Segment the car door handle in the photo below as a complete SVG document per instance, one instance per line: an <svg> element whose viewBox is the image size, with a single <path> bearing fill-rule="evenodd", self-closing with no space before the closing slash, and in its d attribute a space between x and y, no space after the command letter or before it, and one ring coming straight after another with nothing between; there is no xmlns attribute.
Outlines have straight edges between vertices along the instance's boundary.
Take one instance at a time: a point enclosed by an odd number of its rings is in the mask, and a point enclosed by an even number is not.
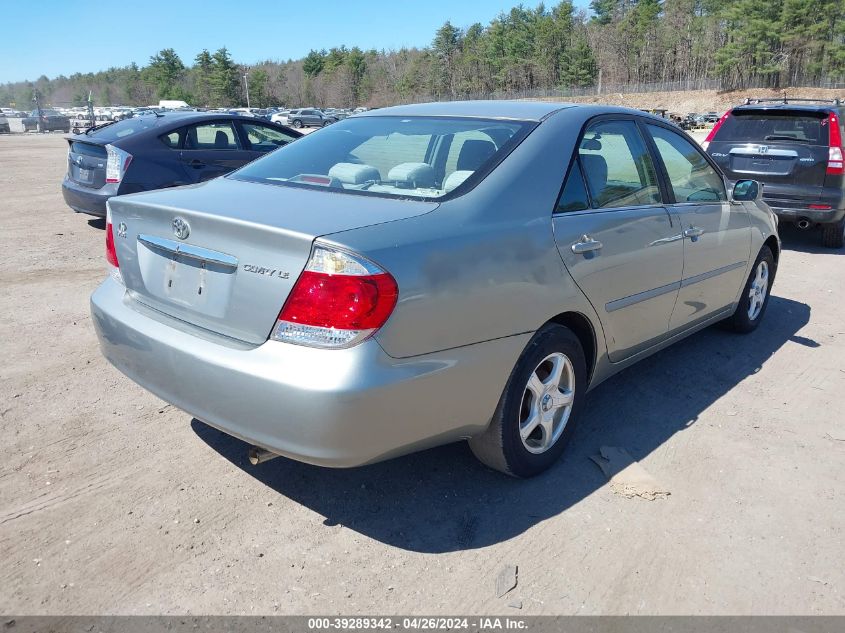
<svg viewBox="0 0 845 633"><path fill-rule="evenodd" d="M697 227L693 226L683 231L684 238L685 237L693 238L701 236L705 232L704 229Z"/></svg>
<svg viewBox="0 0 845 633"><path fill-rule="evenodd" d="M572 252L576 254L580 254L600 250L604 245L599 241L595 240L586 234L581 237L579 241L573 244L571 247Z"/></svg>
<svg viewBox="0 0 845 633"><path fill-rule="evenodd" d="M193 167L195 168L199 168L205 166L206 164L205 162L198 159L193 159L195 160L191 160L188 164Z"/></svg>

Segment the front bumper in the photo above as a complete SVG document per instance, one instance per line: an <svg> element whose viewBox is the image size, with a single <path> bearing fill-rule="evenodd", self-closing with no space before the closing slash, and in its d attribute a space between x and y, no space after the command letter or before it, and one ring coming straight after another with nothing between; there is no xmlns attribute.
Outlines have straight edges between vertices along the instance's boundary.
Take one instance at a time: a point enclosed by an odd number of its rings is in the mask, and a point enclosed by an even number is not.
<svg viewBox="0 0 845 633"><path fill-rule="evenodd" d="M77 184L66 175L62 184L62 194L67 205L76 212L102 217L106 217L106 204L109 199L117 194L117 185L106 185L99 189L94 189Z"/></svg>
<svg viewBox="0 0 845 633"><path fill-rule="evenodd" d="M322 350L273 341L251 347L200 330L142 306L120 284L109 278L91 296L91 312L102 352L111 363L137 383L200 420L238 438L304 462L333 467L357 466L478 434L487 427L512 368L531 336L525 334L408 359L395 359L387 355L374 339L345 350Z"/></svg>

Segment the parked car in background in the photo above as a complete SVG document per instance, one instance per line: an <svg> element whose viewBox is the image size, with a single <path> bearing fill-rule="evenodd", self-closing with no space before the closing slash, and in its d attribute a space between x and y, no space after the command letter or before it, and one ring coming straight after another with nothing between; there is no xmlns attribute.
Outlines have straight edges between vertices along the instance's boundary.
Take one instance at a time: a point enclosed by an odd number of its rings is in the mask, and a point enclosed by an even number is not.
<svg viewBox="0 0 845 633"><path fill-rule="evenodd" d="M304 109L292 110L288 115L288 124L295 128L310 127L324 127L339 120L335 117L327 114L317 109L305 108Z"/></svg>
<svg viewBox="0 0 845 633"><path fill-rule="evenodd" d="M106 213L106 202L113 196L205 181L227 173L301 136L297 131L253 118L216 113L174 112L132 118L99 126L68 139L68 169L62 185L63 198L74 211L103 217Z"/></svg>
<svg viewBox="0 0 845 633"><path fill-rule="evenodd" d="M845 243L845 161L843 145L845 108L838 101L778 100L751 100L726 112L703 143L708 153L731 179L754 178L763 183L763 199L770 205L781 220L793 222L799 229L808 229L819 224L823 246L840 249Z"/></svg>
<svg viewBox="0 0 845 633"><path fill-rule="evenodd" d="M70 120L67 116L63 115L52 109L33 110L28 117L23 118L22 123L25 131L29 131L38 130L43 132L50 131L57 131L70 132Z"/></svg>
<svg viewBox="0 0 845 633"><path fill-rule="evenodd" d="M757 183L748 179L731 186L695 141L664 119L630 109L535 102L480 101L399 106L350 117L224 177L202 185L112 198L106 228L106 250L112 273L91 298L92 319L104 356L134 381L210 425L254 444L253 463L278 454L316 464L345 467L371 463L427 447L468 438L475 454L488 466L524 478L550 468L571 438L589 390L629 365L706 326L722 321L743 334L755 330L764 316L780 253L775 215L759 200Z"/></svg>
<svg viewBox="0 0 845 633"><path fill-rule="evenodd" d="M705 123L715 123L719 120L720 116L717 112L711 111L704 114L703 118Z"/></svg>
<svg viewBox="0 0 845 633"><path fill-rule="evenodd" d="M10 133L11 131L10 125L8 120L5 114L0 114L0 133Z"/></svg>
<svg viewBox="0 0 845 633"><path fill-rule="evenodd" d="M270 116L270 121L284 125L288 125L289 121L288 120L289 114L292 110L285 109L281 109Z"/></svg>

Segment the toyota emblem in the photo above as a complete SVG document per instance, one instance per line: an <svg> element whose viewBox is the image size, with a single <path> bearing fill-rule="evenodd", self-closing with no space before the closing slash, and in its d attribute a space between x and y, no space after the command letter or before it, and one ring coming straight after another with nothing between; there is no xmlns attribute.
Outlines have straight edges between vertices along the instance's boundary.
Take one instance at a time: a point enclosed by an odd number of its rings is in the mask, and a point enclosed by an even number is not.
<svg viewBox="0 0 845 633"><path fill-rule="evenodd" d="M172 227L174 235L181 240L185 240L190 234L190 227L186 220L180 217L175 217L172 222Z"/></svg>

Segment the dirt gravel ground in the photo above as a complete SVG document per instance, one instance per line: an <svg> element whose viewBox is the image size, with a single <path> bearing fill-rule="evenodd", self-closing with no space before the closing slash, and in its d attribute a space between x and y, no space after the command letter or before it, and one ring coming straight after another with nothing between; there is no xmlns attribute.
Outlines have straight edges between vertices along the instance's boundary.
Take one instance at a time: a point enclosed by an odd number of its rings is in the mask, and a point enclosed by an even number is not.
<svg viewBox="0 0 845 633"><path fill-rule="evenodd" d="M784 230L785 250L765 322L755 334L743 337L710 328L637 365L596 389L563 463L531 481L515 481L481 467L462 443L356 470L328 470L280 459L252 468L246 460L246 446L165 405L110 367L99 354L88 311L88 296L105 275L103 224L69 212L59 193L67 149L61 135L0 137L0 341L3 359L0 368L0 612L8 614L512 614L845 614L845 322L845 251L822 251L816 235ZM603 446L623 447L672 495L655 501L619 496L590 458ZM506 565L518 566L518 587L496 598L496 577ZM521 599L522 611L507 605Z"/></svg>

